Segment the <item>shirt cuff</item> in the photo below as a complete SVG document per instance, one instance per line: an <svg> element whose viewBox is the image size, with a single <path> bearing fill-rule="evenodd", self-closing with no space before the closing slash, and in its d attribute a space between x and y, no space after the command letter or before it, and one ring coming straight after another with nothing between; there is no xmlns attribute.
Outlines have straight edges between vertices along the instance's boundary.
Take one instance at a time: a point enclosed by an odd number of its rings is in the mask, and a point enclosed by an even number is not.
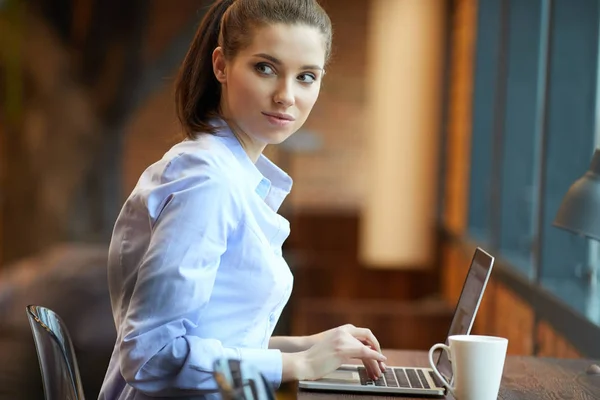
<svg viewBox="0 0 600 400"><path fill-rule="evenodd" d="M239 349L240 355L240 359L246 363L253 365L261 372L267 381L271 382L275 389L278 388L281 383L282 375L282 356L280 350L276 349L251 349L245 348L243 349Z"/></svg>

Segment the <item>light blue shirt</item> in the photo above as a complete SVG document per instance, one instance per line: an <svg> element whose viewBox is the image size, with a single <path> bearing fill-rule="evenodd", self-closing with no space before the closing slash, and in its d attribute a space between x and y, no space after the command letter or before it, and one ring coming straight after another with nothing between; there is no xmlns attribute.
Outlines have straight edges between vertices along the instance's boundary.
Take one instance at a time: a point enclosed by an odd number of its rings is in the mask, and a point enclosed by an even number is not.
<svg viewBox="0 0 600 400"><path fill-rule="evenodd" d="M146 169L124 205L116 222L110 246L108 266L109 288L117 334L117 340L99 398L103 400L136 400L214 392L217 386L211 375L214 360L223 357L240 359L253 364L276 386L281 382L282 358L280 350L268 349L269 339L292 290L293 277L282 255L282 245L290 231L288 221L276 212L293 185L290 177L263 156L254 164L229 129L223 126L217 135L202 134L197 140L185 140L169 150L162 159Z"/></svg>

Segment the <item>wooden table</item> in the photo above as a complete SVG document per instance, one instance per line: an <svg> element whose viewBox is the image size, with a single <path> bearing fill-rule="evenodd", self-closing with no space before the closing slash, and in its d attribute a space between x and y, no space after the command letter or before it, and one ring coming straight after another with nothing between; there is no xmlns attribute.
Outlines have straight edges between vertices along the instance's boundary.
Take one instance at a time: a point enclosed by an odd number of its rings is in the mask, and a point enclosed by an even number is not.
<svg viewBox="0 0 600 400"><path fill-rule="evenodd" d="M577 359L560 359L508 356L506 361L498 400L532 400L545 399L560 400L564 399L581 400L600 399L600 375L590 375L586 373L587 368L594 363L600 365L600 361ZM427 353L422 351L412 351L384 350L389 365L428 366ZM308 391L300 389L297 394L299 400L330 400L334 398L347 399L368 399L382 400L386 398L395 399L400 398L383 395L340 394L342 393ZM423 400L423 398L401 396L401 400ZM448 395L446 399L452 399L452 395Z"/></svg>

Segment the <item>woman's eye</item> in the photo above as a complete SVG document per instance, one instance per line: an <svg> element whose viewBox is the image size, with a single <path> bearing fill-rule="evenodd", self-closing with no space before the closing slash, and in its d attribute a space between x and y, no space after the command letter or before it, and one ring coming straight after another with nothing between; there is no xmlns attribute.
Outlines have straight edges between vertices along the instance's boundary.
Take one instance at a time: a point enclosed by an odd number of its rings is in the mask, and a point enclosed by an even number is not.
<svg viewBox="0 0 600 400"><path fill-rule="evenodd" d="M298 76L298 80L303 83L314 83L316 80L316 76L312 74L306 73L307 74L302 74Z"/></svg>
<svg viewBox="0 0 600 400"><path fill-rule="evenodd" d="M263 63L260 63L255 66L256 71L260 73L261 74L267 75L271 75L274 74L274 70L267 64Z"/></svg>

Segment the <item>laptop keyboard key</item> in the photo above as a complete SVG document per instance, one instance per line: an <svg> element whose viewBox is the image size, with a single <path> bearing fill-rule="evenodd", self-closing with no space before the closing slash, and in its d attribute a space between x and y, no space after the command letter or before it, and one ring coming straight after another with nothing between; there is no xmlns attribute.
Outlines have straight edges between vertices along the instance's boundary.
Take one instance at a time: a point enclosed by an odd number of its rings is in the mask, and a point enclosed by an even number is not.
<svg viewBox="0 0 600 400"><path fill-rule="evenodd" d="M391 368L387 368L383 374L384 377L388 387L398 387L398 384L395 377L394 373Z"/></svg>
<svg viewBox="0 0 600 400"><path fill-rule="evenodd" d="M423 388L423 387L419 379L415 370L413 369L405 369L406 373L412 387L415 388Z"/></svg>
<svg viewBox="0 0 600 400"><path fill-rule="evenodd" d="M376 386L386 386L386 384L382 375L381 377L374 381Z"/></svg>
<svg viewBox="0 0 600 400"><path fill-rule="evenodd" d="M376 386L385 386L385 382L384 385L379 385L374 381L370 378L369 378L365 368L363 367L359 367L357 368L361 385L373 386L378 385Z"/></svg>
<svg viewBox="0 0 600 400"><path fill-rule="evenodd" d="M360 367L358 368L357 368L361 385L366 385L369 380L370 380L367 376L366 370L364 367Z"/></svg>
<svg viewBox="0 0 600 400"><path fill-rule="evenodd" d="M422 370L418 369L420 370L417 370L417 373L422 383L423 387L428 389L431 388Z"/></svg>
<svg viewBox="0 0 600 400"><path fill-rule="evenodd" d="M404 369L400 368L394 368L394 371L399 387L404 388L409 388L411 387L407 377L404 371Z"/></svg>

